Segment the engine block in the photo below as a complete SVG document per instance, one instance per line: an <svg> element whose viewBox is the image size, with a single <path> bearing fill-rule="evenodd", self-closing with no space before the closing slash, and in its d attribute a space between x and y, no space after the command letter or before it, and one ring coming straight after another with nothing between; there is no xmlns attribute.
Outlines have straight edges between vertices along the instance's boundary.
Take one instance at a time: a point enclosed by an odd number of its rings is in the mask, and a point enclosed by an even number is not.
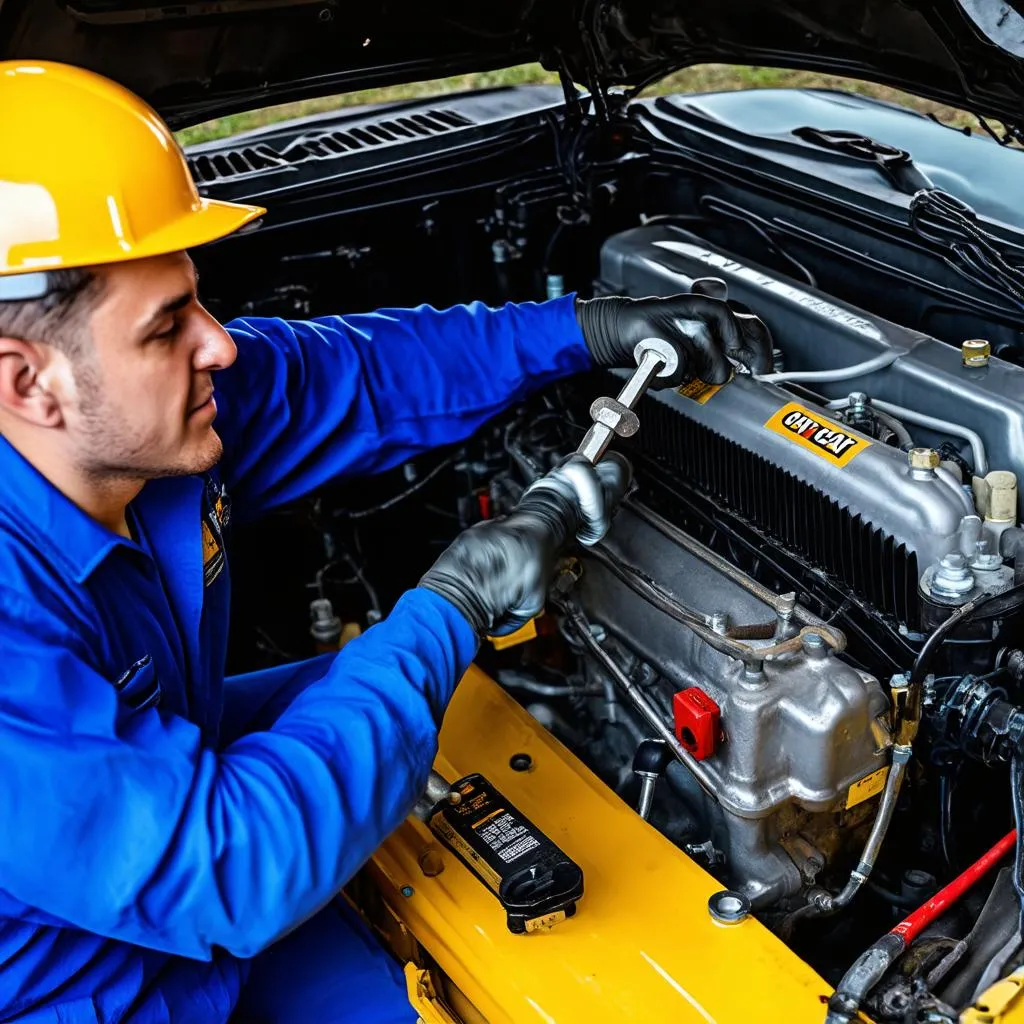
<svg viewBox="0 0 1024 1024"><path fill-rule="evenodd" d="M672 779L684 791L697 819L711 823L711 841L722 853L737 887L756 905L770 904L801 889L825 863L838 816L859 816L858 808L881 789L890 741L887 723L888 698L877 680L836 658L825 645L807 645L776 660L766 660L760 673L721 652L664 613L643 602L602 563L584 556L578 595L592 623L598 623L657 671L657 680L647 685L647 694L671 722L673 694L695 686L716 702L721 712L722 739L716 751L703 762L715 790L707 795L682 765ZM727 574L691 540L685 549L670 535L673 528L648 512L642 516L624 507L604 544L607 556L641 570L678 601L705 614L720 627L753 627L764 636L779 619L777 610L758 595L757 585L732 568ZM750 643L768 648L775 638ZM780 628L795 631L795 624L783 622Z"/></svg>

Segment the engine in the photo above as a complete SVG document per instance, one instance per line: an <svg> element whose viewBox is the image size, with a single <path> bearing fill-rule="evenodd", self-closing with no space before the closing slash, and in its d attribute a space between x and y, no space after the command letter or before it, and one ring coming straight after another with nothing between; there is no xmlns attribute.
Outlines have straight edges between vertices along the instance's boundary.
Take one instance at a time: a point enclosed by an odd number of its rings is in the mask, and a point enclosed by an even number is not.
<svg viewBox="0 0 1024 1024"><path fill-rule="evenodd" d="M1015 467L1024 441L1024 370L986 359L986 345L973 339L960 350L857 310L712 249L681 229L660 225L630 230L604 243L599 290L636 296L712 288L742 312L762 315L774 333L776 371L757 380L741 370L723 387L692 386L649 394L638 408L640 431L626 444L639 481L605 541L564 568L555 603L563 634L580 658L581 671L557 686L506 667L498 676L514 691L566 700L531 700L534 714L576 748L624 795L638 787L637 809L784 930L814 903L834 913L836 893L862 884L892 823L909 750L907 721L901 715L909 669L932 631L965 618L930 678L1000 671L1010 657L1019 531ZM569 451L586 423L593 387L567 399L570 426L540 442L532 424L546 417L529 411L508 435L520 465L538 471L554 450ZM944 744L925 729L916 747L939 759ZM930 681L924 699L929 714L944 706L941 686ZM599 385L613 395L628 373L603 375ZM1007 602L990 615L967 615L1004 594Z"/></svg>
<svg viewBox="0 0 1024 1024"><path fill-rule="evenodd" d="M643 709L653 712L646 724L672 723L672 738L691 756L687 764L671 764L671 785L703 825L687 846L710 866L724 863L735 888L745 894L754 906L772 904L814 882L829 857L834 856L837 837L866 821L864 803L882 787L890 742L887 695L876 678L839 660L843 636L795 602L794 596L769 593L640 504L621 512L611 538L597 559L584 559L579 596L590 623L612 634L656 673L634 685L643 689ZM683 626L666 603L676 601L703 614L710 636ZM631 581L649 578L664 602L659 609L637 600Z"/></svg>

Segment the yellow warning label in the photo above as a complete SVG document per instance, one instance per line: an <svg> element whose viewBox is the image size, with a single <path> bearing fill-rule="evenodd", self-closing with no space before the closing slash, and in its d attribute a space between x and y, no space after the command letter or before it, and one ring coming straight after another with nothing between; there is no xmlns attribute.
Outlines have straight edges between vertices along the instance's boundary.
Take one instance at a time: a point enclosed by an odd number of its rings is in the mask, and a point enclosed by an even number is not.
<svg viewBox="0 0 1024 1024"><path fill-rule="evenodd" d="M884 766L852 784L849 790L845 808L849 809L881 792L885 785L888 772L888 766Z"/></svg>
<svg viewBox="0 0 1024 1024"><path fill-rule="evenodd" d="M677 393L702 405L707 403L725 384L719 385L708 384L698 379L694 379L676 389Z"/></svg>
<svg viewBox="0 0 1024 1024"><path fill-rule="evenodd" d="M441 813L437 813L431 821L431 829L465 860L469 863L472 868L496 894L499 890L501 880L496 871L488 865L470 845L459 835Z"/></svg>
<svg viewBox="0 0 1024 1024"><path fill-rule="evenodd" d="M794 401L780 408L764 425L767 429L814 453L838 467L844 467L861 452L870 446L871 442L858 436L845 427L831 421Z"/></svg>

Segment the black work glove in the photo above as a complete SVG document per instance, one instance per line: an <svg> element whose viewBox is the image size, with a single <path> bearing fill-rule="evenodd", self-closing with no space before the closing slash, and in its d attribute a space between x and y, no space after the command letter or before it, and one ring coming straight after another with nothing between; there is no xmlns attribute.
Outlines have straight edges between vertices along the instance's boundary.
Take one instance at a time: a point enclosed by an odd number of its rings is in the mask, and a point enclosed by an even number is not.
<svg viewBox="0 0 1024 1024"><path fill-rule="evenodd" d="M595 544L608 531L612 514L631 483L631 466L619 453L609 452L597 466L574 454L529 487L509 515L479 523L460 535L418 583L448 600L466 617L479 637L505 635L515 631L543 609L548 585L560 550L573 538L586 545Z"/></svg>
<svg viewBox="0 0 1024 1024"><path fill-rule="evenodd" d="M650 386L655 389L678 386L694 377L708 384L723 384L731 377L730 357L745 365L754 374L769 373L772 368L772 338L766 326L756 315L734 313L725 301L705 295L682 294L665 298L656 297L637 299L613 296L576 300L577 319L594 363L599 366L618 368L635 368L634 348L638 342L651 337L667 341L680 355L680 366L671 377L655 379Z"/></svg>

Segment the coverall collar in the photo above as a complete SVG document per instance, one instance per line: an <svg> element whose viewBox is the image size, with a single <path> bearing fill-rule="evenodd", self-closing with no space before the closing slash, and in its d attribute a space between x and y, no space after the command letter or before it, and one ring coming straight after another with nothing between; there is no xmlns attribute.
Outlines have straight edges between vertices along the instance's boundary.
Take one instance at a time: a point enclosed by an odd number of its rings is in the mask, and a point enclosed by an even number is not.
<svg viewBox="0 0 1024 1024"><path fill-rule="evenodd" d="M125 546L137 550L137 545L105 527L86 513L52 484L4 438L0 437L0 514L8 517L24 532L32 535L39 549L44 550L58 564L64 567L77 583L84 583L92 573L116 547Z"/></svg>

